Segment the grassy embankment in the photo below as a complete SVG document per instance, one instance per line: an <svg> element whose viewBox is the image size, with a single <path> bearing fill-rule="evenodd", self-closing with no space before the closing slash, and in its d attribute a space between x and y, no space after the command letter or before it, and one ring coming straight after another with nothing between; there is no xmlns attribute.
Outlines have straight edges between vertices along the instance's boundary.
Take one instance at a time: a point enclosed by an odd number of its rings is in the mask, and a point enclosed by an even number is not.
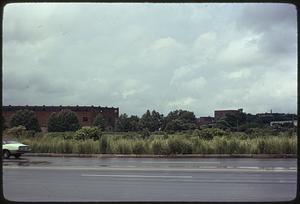
<svg viewBox="0 0 300 204"><path fill-rule="evenodd" d="M165 134L167 133L154 133L147 137L142 137L142 134L136 132L130 133L103 133L100 140L95 141L91 139L83 140L78 140L72 139L75 132L55 133L36 133L34 137L26 136L22 136L18 139L23 143L30 145L33 153L65 153L94 154L102 153L117 154L153 154L157 155L182 154L296 154L297 150L297 137L295 133L290 134L286 132L273 134L261 132L249 133L250 134L243 133L219 131L211 132L208 138L204 137L200 130L187 133Z"/></svg>

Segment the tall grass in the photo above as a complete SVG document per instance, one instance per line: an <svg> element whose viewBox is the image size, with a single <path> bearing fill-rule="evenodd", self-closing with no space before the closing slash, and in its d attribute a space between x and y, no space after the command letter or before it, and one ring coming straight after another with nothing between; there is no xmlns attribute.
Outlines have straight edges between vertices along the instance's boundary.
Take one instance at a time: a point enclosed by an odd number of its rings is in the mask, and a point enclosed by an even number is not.
<svg viewBox="0 0 300 204"><path fill-rule="evenodd" d="M297 154L297 136L288 136L284 134L279 134L276 136L269 135L250 137L248 135L244 134L235 135L221 134L210 139L206 139L200 135L195 134L189 135L180 134L166 135L152 135L149 137L144 139L136 133L115 134L111 133L103 134L100 140L95 141L90 139L84 140L64 139L69 138L72 133L65 133L60 135L57 133L48 133L44 134L36 135L33 137L20 137L21 142L29 145L34 153L65 153L96 154L101 153L124 154L153 154L157 155L178 154L188 154L192 153L197 154Z"/></svg>

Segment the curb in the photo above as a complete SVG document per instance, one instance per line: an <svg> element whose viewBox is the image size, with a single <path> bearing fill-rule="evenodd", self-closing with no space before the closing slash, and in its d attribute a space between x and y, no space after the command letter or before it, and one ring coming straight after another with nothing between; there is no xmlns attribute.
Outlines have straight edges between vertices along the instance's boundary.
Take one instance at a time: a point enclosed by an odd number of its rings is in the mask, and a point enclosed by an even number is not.
<svg viewBox="0 0 300 204"><path fill-rule="evenodd" d="M190 154L170 155L143 155L127 154L129 155L123 154L71 154L51 153L25 153L24 156L49 157L73 157L94 158L297 158L297 154Z"/></svg>

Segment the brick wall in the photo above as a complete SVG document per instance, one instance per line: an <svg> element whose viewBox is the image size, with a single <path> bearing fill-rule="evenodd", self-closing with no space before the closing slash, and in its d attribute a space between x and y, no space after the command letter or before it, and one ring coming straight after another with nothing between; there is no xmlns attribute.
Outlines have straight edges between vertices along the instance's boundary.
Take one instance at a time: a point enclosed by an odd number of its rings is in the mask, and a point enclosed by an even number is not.
<svg viewBox="0 0 300 204"><path fill-rule="evenodd" d="M242 109L237 109L239 110L215 110L214 115L215 121L217 121L221 119L223 116L224 118L226 114L236 114L242 112Z"/></svg>
<svg viewBox="0 0 300 204"><path fill-rule="evenodd" d="M39 124L42 129L46 129L44 128L47 127L47 122L50 115L54 112L58 112L64 109L68 109L74 112L75 112L81 126L91 126L93 123L94 119L98 113L101 113L106 120L108 121L109 125L109 126L114 127L115 121L118 119L119 115L119 108L107 107L81 106L3 106L2 109L2 114L5 119L5 120L8 125L11 118L18 110L22 110L26 109L34 111L36 113Z"/></svg>

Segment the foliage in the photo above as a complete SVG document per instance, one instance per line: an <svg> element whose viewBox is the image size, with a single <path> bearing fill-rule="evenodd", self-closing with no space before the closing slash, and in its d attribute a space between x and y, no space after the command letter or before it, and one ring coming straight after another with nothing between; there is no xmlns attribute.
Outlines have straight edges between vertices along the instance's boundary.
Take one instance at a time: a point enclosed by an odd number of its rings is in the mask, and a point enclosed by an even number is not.
<svg viewBox="0 0 300 204"><path fill-rule="evenodd" d="M67 110L61 110L63 111L53 113L49 116L48 121L48 131L51 132L57 132L74 131L78 130L80 127L79 121L76 115L73 111Z"/></svg>
<svg viewBox="0 0 300 204"><path fill-rule="evenodd" d="M2 134L6 137L9 138L19 138L25 134L26 128L24 126L18 125L20 126L10 128L5 130L6 131Z"/></svg>
<svg viewBox="0 0 300 204"><path fill-rule="evenodd" d="M12 117L10 121L10 127L15 127L20 125L24 126L27 130L33 130L37 132L41 131L36 115L34 111L31 111L26 109L24 110L18 110Z"/></svg>
<svg viewBox="0 0 300 204"><path fill-rule="evenodd" d="M175 111L171 111L165 118L163 125L163 129L168 132L171 133L175 132L176 131L181 131L185 130L194 129L196 128L196 118L193 112L191 112L184 110L177 110Z"/></svg>
<svg viewBox="0 0 300 204"><path fill-rule="evenodd" d="M100 112L99 114L97 114L93 122L93 126L95 126L101 129L101 130L105 130L106 125L107 127L107 122L106 120Z"/></svg>
<svg viewBox="0 0 300 204"><path fill-rule="evenodd" d="M102 136L99 142L100 142L100 150L102 154L107 153L108 139L109 138L105 135L103 136Z"/></svg>
<svg viewBox="0 0 300 204"><path fill-rule="evenodd" d="M223 136L227 135L227 132L221 129L217 128L205 128L207 129L203 129L198 132L198 136L203 139L210 140L214 138L216 136Z"/></svg>
<svg viewBox="0 0 300 204"><path fill-rule="evenodd" d="M207 130L213 137L209 140L199 136L203 130L195 130L191 136L183 133L169 135L165 136L161 134L152 134L148 137L144 139L137 133L104 133L99 140L88 139L78 140L71 138L67 140L63 138L76 134L73 132L41 133L34 137L20 137L20 141L31 146L33 152L74 153L80 153L84 154L91 153L134 154L157 154L161 155L178 154L188 154L192 153L197 154L297 154L297 135L289 136L287 132L283 132L277 135L273 135L265 129L264 136L258 135L251 135L239 132L228 132L212 128Z"/></svg>
<svg viewBox="0 0 300 204"><path fill-rule="evenodd" d="M115 127L116 131L129 131L130 129L130 122L126 113L122 114L121 114L116 122Z"/></svg>
<svg viewBox="0 0 300 204"><path fill-rule="evenodd" d="M143 131L141 131L141 134L142 138L146 138L150 136L150 131L147 129L143 129Z"/></svg>
<svg viewBox="0 0 300 204"><path fill-rule="evenodd" d="M142 140L138 140L131 142L133 143L132 146L132 153L135 154L142 154L146 153L146 145L144 141Z"/></svg>
<svg viewBox="0 0 300 204"><path fill-rule="evenodd" d="M169 148L167 142L167 140L157 139L156 139L151 142L151 152L156 155L161 155L170 154Z"/></svg>
<svg viewBox="0 0 300 204"><path fill-rule="evenodd" d="M137 131L141 130L140 121L139 117L137 116L132 116L128 118L129 122L129 126L128 130L131 131Z"/></svg>
<svg viewBox="0 0 300 204"><path fill-rule="evenodd" d="M109 140L109 144L110 148L109 148L111 152L109 153L122 154L132 154L132 145L131 140L121 139L117 140Z"/></svg>
<svg viewBox="0 0 300 204"><path fill-rule="evenodd" d="M3 130L7 128L8 128L8 127L6 123L6 121L3 115L1 115L1 130Z"/></svg>
<svg viewBox="0 0 300 204"><path fill-rule="evenodd" d="M147 129L152 132L160 130L162 126L163 120L163 115L162 115L154 110L150 113L150 112L148 109L145 114L144 113L140 120L140 124L141 128L146 129Z"/></svg>
<svg viewBox="0 0 300 204"><path fill-rule="evenodd" d="M168 139L168 143L169 149L171 154L188 154L192 153L192 143L186 139L178 137L170 137L172 138Z"/></svg>
<svg viewBox="0 0 300 204"><path fill-rule="evenodd" d="M101 136L101 129L100 129L97 127L82 127L82 128L76 131L74 137L75 140L84 140L88 139L99 140Z"/></svg>
<svg viewBox="0 0 300 204"><path fill-rule="evenodd" d="M222 118L218 121L217 120L217 124L216 124L218 128L223 129L238 130L240 126L246 123L247 117L245 113L239 112L237 113L229 113L227 114Z"/></svg>

